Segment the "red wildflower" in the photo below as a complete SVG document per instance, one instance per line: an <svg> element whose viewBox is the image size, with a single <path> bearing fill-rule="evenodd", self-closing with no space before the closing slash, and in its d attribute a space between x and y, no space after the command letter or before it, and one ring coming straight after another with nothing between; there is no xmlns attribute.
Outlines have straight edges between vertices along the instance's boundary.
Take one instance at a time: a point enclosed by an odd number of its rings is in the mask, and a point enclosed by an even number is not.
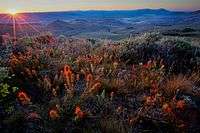
<svg viewBox="0 0 200 133"><path fill-rule="evenodd" d="M57 109L52 109L49 111L49 115L52 120L58 119L59 118L59 114Z"/></svg>
<svg viewBox="0 0 200 133"><path fill-rule="evenodd" d="M86 77L86 81L88 82L92 80L93 78L92 74L88 74Z"/></svg>
<svg viewBox="0 0 200 133"><path fill-rule="evenodd" d="M64 76L67 78L71 77L72 74L70 66L66 65L65 64L64 69L63 73L64 71Z"/></svg>
<svg viewBox="0 0 200 133"><path fill-rule="evenodd" d="M71 70L66 72L66 76L70 78L72 77L72 73Z"/></svg>
<svg viewBox="0 0 200 133"><path fill-rule="evenodd" d="M68 88L72 88L74 81L74 77L72 72L70 66L66 65L64 67L64 71L63 72L66 79L67 85L70 87Z"/></svg>
<svg viewBox="0 0 200 133"><path fill-rule="evenodd" d="M99 91L100 87L101 89L101 84L102 83L98 82L96 83L91 87L90 92L96 91L95 92Z"/></svg>
<svg viewBox="0 0 200 133"><path fill-rule="evenodd" d="M152 94L154 94L155 95L158 91L158 84L155 82L153 82L151 86L152 90L151 89Z"/></svg>
<svg viewBox="0 0 200 133"><path fill-rule="evenodd" d="M164 103L166 104L163 104L162 108L163 112L167 113L171 113L172 111L172 109L168 103Z"/></svg>
<svg viewBox="0 0 200 133"><path fill-rule="evenodd" d="M25 92L19 92L17 95L18 98L20 102L24 105L29 103L30 102L30 98L28 96Z"/></svg>
<svg viewBox="0 0 200 133"><path fill-rule="evenodd" d="M81 119L85 116L84 112L81 110L80 106L76 106L75 110L74 114L75 112L76 118Z"/></svg>
<svg viewBox="0 0 200 133"><path fill-rule="evenodd" d="M146 98L146 102L144 102L148 105L151 105L155 103L156 99L155 97L151 96L147 96Z"/></svg>
<svg viewBox="0 0 200 133"><path fill-rule="evenodd" d="M179 100L178 102L177 100L176 107L177 108L183 110L184 109L186 104L185 101L186 100Z"/></svg>
<svg viewBox="0 0 200 133"><path fill-rule="evenodd" d="M150 68L151 68L152 64L152 61L150 60L145 64L142 66L147 69Z"/></svg>
<svg viewBox="0 0 200 133"><path fill-rule="evenodd" d="M158 89L158 85L154 80L152 84L152 89L156 89L157 90Z"/></svg>
<svg viewBox="0 0 200 133"><path fill-rule="evenodd" d="M148 69L149 65L148 64L144 64L143 67L147 69Z"/></svg>
<svg viewBox="0 0 200 133"><path fill-rule="evenodd" d="M71 71L71 70L70 66L66 65L64 67L64 73Z"/></svg>

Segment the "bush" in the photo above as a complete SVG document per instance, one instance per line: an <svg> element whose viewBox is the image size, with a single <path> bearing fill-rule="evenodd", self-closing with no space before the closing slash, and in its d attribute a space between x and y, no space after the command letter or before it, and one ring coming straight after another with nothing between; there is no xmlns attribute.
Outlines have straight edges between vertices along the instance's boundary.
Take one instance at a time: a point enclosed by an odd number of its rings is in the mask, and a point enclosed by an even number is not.
<svg viewBox="0 0 200 133"><path fill-rule="evenodd" d="M145 62L149 60L150 59L163 59L163 61L168 71L176 73L185 73L193 70L198 68L199 66L200 48L196 46L191 45L191 43L183 40L177 39L173 39L161 36L160 38L158 37L154 37L153 35L153 38L157 38L151 40L151 34L147 36L149 37L144 36L144 35L140 37L136 37L127 42L127 41L122 42L123 46L121 50L120 56L122 60L127 62L129 64L135 63L137 64L141 62Z"/></svg>

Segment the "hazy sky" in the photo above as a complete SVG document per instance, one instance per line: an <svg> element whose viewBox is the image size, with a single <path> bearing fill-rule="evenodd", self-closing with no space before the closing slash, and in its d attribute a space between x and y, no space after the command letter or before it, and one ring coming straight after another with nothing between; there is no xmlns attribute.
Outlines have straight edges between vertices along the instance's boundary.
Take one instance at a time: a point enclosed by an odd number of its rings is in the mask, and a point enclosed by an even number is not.
<svg viewBox="0 0 200 133"><path fill-rule="evenodd" d="M91 9L95 10L99 10L106 9L104 10L123 9L131 9L152 8L164 8L174 10L196 10L200 9L200 0L0 0L0 12L6 12L11 9L14 9L21 12L45 11L57 11L78 10L91 10Z"/></svg>

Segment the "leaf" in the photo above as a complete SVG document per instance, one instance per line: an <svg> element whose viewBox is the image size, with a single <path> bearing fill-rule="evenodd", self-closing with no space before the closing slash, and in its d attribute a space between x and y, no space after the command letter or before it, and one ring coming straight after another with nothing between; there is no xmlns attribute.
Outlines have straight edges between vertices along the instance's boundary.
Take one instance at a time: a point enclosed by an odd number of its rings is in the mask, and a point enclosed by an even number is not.
<svg viewBox="0 0 200 133"><path fill-rule="evenodd" d="M17 91L19 88L17 87L12 87L12 91L13 93Z"/></svg>
<svg viewBox="0 0 200 133"><path fill-rule="evenodd" d="M104 100L105 96L105 89L104 89L101 94L101 98L103 98Z"/></svg>
<svg viewBox="0 0 200 133"><path fill-rule="evenodd" d="M2 97L6 97L9 93L8 88L11 87L7 84L5 84L1 83L0 86L0 94Z"/></svg>

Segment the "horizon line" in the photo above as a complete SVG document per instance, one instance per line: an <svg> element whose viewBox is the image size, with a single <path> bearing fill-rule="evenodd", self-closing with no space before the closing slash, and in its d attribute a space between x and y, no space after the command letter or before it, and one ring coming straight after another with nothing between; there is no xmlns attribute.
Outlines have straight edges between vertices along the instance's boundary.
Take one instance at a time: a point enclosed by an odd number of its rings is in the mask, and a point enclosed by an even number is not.
<svg viewBox="0 0 200 133"><path fill-rule="evenodd" d="M16 14L20 14L33 13L52 13L59 12L57 13L62 12L76 12L81 11L79 12L84 11L82 12L86 11L84 12L91 11L132 11L136 10L134 11L139 10L164 10L174 12L192 12L199 11L200 9L192 10L183 10L175 9L159 8L138 8L136 9L109 9L111 10L107 9L81 9L67 10L63 10L47 11L24 11L20 12L20 11ZM10 14L5 12L4 12L0 12L0 14Z"/></svg>

